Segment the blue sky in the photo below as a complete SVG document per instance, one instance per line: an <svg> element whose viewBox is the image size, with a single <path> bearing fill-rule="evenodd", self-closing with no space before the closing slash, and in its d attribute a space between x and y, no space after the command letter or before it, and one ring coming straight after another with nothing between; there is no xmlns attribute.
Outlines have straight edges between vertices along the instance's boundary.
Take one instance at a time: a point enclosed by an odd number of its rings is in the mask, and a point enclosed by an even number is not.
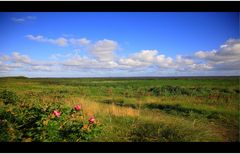
<svg viewBox="0 0 240 154"><path fill-rule="evenodd" d="M30 77L55 77L118 76L171 76L194 75L239 75L240 62L240 53L239 30L239 13L208 12L164 12L154 13L146 12L132 13L124 12L120 13L88 12L74 12L70 13L56 12L48 13L34 12L32 13L0 13L0 41L2 42L0 46L0 76L24 75Z"/></svg>

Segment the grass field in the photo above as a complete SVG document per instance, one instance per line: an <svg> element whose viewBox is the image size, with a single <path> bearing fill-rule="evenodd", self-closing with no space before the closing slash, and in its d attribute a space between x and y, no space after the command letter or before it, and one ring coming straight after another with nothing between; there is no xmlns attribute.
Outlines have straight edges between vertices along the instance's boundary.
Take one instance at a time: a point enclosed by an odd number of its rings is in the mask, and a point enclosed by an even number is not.
<svg viewBox="0 0 240 154"><path fill-rule="evenodd" d="M160 78L73 78L38 78L10 77L8 78L0 78L0 141L21 142L41 141L42 142L67 142L71 141L76 142L182 142L186 141L195 142L207 141L228 142L238 141L239 139L239 77L204 77ZM61 111L61 115L58 118L51 113L55 110ZM75 111L74 108L77 105L81 105L81 111ZM93 115L96 121L92 124L88 121Z"/></svg>

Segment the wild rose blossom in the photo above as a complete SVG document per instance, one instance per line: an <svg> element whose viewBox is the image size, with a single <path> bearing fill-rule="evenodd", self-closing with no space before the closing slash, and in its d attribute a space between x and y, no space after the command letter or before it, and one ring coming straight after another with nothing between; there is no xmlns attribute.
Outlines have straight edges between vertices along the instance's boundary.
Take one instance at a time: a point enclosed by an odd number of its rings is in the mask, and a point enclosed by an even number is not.
<svg viewBox="0 0 240 154"><path fill-rule="evenodd" d="M81 105L77 105L74 107L76 111L82 110L81 109Z"/></svg>
<svg viewBox="0 0 240 154"><path fill-rule="evenodd" d="M61 112L57 110L55 110L54 109L53 114L58 117L61 115Z"/></svg>
<svg viewBox="0 0 240 154"><path fill-rule="evenodd" d="M95 118L93 116L89 118L89 123L94 123L95 122Z"/></svg>

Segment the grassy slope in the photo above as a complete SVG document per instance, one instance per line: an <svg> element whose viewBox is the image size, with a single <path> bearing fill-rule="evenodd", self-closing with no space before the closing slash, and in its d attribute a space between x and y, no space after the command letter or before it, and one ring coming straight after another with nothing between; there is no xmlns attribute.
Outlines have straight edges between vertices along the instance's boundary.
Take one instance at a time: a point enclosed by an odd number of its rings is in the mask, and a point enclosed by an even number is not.
<svg viewBox="0 0 240 154"><path fill-rule="evenodd" d="M0 78L0 90L8 89L14 91L21 99L17 106L26 106L31 107L37 104L43 108L47 105L61 102L71 107L77 104L82 104L84 111L87 115L94 115L104 126L102 133L89 141L105 141L109 142L116 141L188 141L234 141L238 140L238 117L239 95L239 78L230 77L228 78L180 78L171 79L167 78L161 79L36 79L14 78ZM170 86L170 92L168 88L160 89L164 86ZM8 106L9 110L14 107ZM171 88L176 89L171 92ZM71 120L77 117L73 117Z"/></svg>

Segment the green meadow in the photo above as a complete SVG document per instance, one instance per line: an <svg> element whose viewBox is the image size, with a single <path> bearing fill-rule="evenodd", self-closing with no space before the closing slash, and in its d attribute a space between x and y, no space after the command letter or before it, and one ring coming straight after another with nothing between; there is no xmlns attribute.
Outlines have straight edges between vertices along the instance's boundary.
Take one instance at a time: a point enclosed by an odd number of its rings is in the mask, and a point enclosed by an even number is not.
<svg viewBox="0 0 240 154"><path fill-rule="evenodd" d="M239 104L240 90L239 77L193 77L159 78L36 78L14 77L4 77L0 79L0 141L3 142L232 142L239 141ZM62 114L58 117L52 113L57 110ZM77 111L73 108L77 105L81 105L81 109ZM92 123L88 122L90 117L94 117L95 121Z"/></svg>

